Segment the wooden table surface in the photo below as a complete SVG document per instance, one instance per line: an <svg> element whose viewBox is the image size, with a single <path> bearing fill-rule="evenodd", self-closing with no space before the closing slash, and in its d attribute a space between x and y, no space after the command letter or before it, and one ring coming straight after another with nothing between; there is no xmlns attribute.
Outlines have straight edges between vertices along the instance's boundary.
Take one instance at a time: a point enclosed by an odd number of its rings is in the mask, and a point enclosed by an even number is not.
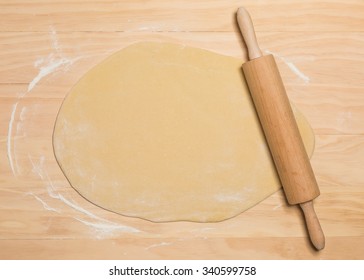
<svg viewBox="0 0 364 280"><path fill-rule="evenodd" d="M99 1L67 0L63 1L43 0L0 0L0 259L364 259L364 0L323 1L319 0L238 1L210 0L201 1L187 0L156 0L152 1L119 0ZM275 54L289 97L306 116L315 131L316 146L312 162L322 194L314 203L326 237L326 248L320 252L315 252L309 244L300 209L288 206L281 190L237 217L219 223L156 223L121 216L102 209L83 199L69 184L56 162L52 147L52 134L56 116L64 98L74 84L92 67L113 53L137 41L164 41L186 44L246 60L246 52L235 21L235 11L242 3L249 10L255 24L258 40L263 52Z"/></svg>

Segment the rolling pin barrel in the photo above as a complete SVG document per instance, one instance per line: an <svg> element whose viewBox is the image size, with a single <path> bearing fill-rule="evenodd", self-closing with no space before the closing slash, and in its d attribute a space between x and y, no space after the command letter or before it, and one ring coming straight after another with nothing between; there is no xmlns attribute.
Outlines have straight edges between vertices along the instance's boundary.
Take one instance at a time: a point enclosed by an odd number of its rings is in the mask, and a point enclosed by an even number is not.
<svg viewBox="0 0 364 280"><path fill-rule="evenodd" d="M258 115L278 173L286 195L287 199L290 204L297 204L309 201L317 197L320 193L312 168L295 120L278 68L272 55L258 57L249 61L242 66L251 94Z"/></svg>

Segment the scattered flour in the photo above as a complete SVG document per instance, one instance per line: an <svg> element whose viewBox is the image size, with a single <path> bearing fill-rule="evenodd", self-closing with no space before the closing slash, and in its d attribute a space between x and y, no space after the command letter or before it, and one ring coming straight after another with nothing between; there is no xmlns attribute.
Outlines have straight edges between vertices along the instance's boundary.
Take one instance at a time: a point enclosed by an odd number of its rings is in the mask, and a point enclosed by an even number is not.
<svg viewBox="0 0 364 280"><path fill-rule="evenodd" d="M16 160L16 154L14 150L14 144L18 131L15 132L15 137L13 137L14 131L13 132L14 120L16 119L16 115L19 103L29 92L31 92L41 79L59 70L67 71L71 65L83 57L69 58L63 54L62 49L59 44L57 33L54 27L50 25L50 30L49 34L53 52L46 57L42 57L34 62L34 67L39 69L38 73L29 84L26 91L18 95L16 104L14 102L12 109L8 126L7 139L7 155L11 171L15 177L19 174L19 169ZM22 117L20 114L20 120Z"/></svg>
<svg viewBox="0 0 364 280"><path fill-rule="evenodd" d="M29 192L27 193L26 194L26 195L30 195L34 197L35 199L41 203L45 210L52 211L57 213L61 213L60 210L54 208L49 206L47 203L38 196L30 192Z"/></svg>
<svg viewBox="0 0 364 280"><path fill-rule="evenodd" d="M117 232L139 233L141 230L131 227L115 223L100 217L83 208L76 203L70 199L66 198L57 191L55 186L44 166L45 161L45 157L41 156L37 162L32 156L28 155L29 160L32 165L32 172L38 175L46 184L46 186L49 197L59 200L74 210L86 216L90 221L85 220L77 217L72 217L76 220L90 227L96 231L98 235L95 237L102 238L111 235ZM43 207L47 210L53 211L61 213L61 211L50 206L38 197L30 193L28 193L35 197L38 201L42 203Z"/></svg>
<svg viewBox="0 0 364 280"><path fill-rule="evenodd" d="M145 248L145 250L149 250L153 248L159 247L166 246L173 244L174 243L166 242L163 242L155 244L149 246Z"/></svg>
<svg viewBox="0 0 364 280"><path fill-rule="evenodd" d="M293 73L297 75L300 79L304 81L305 84L309 84L310 82L310 78L301 71L299 69L294 63L288 60L284 57L274 53L268 50L265 50L266 53L271 54L280 59L288 66Z"/></svg>
<svg viewBox="0 0 364 280"><path fill-rule="evenodd" d="M19 101L14 104L13 105L9 123L8 125L7 144L7 155L10 167L13 174L15 177L17 174L17 168L15 168L12 153L12 140L13 126L16 110L17 112L17 107L19 103Z"/></svg>
<svg viewBox="0 0 364 280"><path fill-rule="evenodd" d="M50 26L49 35L53 51L45 57L41 57L34 62L34 67L39 70L37 74L29 84L27 90L17 96L17 101L13 104L8 125L7 140L7 155L11 171L15 177L19 174L19 168L17 164L15 146L14 148L15 141L20 132L24 134L22 125L19 125L19 121L24 122L28 108L23 106L19 114L17 114L20 101L35 88L36 85L44 78L60 70L65 71L69 70L70 66L78 60L82 58L82 56L71 58L65 56L59 43L57 33L54 27ZM137 233L141 230L112 222L97 216L85 209L84 209L71 200L66 198L57 191L54 184L45 168L45 156L41 156L37 159L28 153L28 159L32 166L32 172L40 177L41 180L45 183L48 194L52 199L56 199L62 202L80 214L84 215L88 220L83 219L76 217L72 217L76 220L90 227L103 235L96 235L100 238L115 232L122 232ZM32 196L42 205L44 209L52 212L61 213L61 210L50 206L43 198L33 193L29 192L25 194ZM16 124L17 130L13 131Z"/></svg>
<svg viewBox="0 0 364 280"><path fill-rule="evenodd" d="M282 207L282 204L280 203L273 208L274 211Z"/></svg>
<svg viewBox="0 0 364 280"><path fill-rule="evenodd" d="M98 231L105 234L109 234L112 232L117 231L121 232L138 233L141 231L137 229L132 227L121 225L116 223L106 222L100 222L94 223L96 222L89 222L78 218L74 218L84 224L93 228L97 231Z"/></svg>

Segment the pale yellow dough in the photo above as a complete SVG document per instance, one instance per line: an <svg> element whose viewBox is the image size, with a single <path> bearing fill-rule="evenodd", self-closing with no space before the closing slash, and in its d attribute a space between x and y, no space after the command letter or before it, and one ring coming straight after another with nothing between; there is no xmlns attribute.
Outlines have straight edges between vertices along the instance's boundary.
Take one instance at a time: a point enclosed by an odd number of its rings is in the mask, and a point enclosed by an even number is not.
<svg viewBox="0 0 364 280"><path fill-rule="evenodd" d="M147 42L132 45L116 53L88 72L75 86L64 101L56 122L54 134L54 151L61 168L73 187L84 197L99 206L121 214L160 222L184 220L202 222L220 221L235 216L264 199L279 189L280 185L241 70L242 60L220 55L204 50L172 44ZM309 125L301 114L294 110L308 153L312 153L314 145L314 135Z"/></svg>

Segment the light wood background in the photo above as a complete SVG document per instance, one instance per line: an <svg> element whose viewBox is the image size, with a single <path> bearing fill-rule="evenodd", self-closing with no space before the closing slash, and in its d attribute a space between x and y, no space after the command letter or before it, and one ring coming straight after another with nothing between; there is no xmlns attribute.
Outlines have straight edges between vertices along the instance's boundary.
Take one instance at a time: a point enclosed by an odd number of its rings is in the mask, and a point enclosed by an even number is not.
<svg viewBox="0 0 364 280"><path fill-rule="evenodd" d="M323 1L319 0L248 0L244 1L206 0L158 0L150 1L122 0L94 1L72 0L59 1L47 0L0 0L0 259L364 259L364 0ZM326 248L320 252L314 251L308 241L300 210L296 207L289 207L280 191L239 216L220 223L203 224L183 222L157 224L142 220L124 217L99 208L79 196L68 183L56 162L52 148L52 133L56 115L66 94L82 75L109 55L134 42L149 40L181 43L214 51L246 60L246 52L235 22L235 11L242 4L249 10L255 24L258 40L263 51L275 55L290 98L307 117L316 135L316 147L312 162L322 193L314 204L326 236Z"/></svg>

